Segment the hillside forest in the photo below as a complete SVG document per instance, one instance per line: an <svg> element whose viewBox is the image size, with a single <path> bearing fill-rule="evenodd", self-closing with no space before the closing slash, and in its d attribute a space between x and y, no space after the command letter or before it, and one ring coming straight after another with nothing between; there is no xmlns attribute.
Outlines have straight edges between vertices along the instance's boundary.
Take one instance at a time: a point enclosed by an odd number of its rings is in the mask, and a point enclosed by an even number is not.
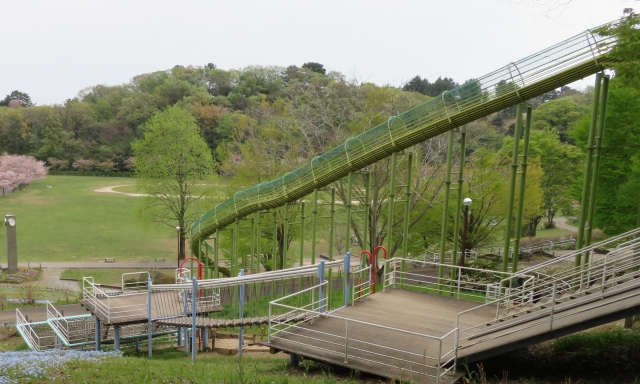
<svg viewBox="0 0 640 384"><path fill-rule="evenodd" d="M215 174L233 191L278 177L381 122L466 81L442 76L432 81L416 76L401 87L383 86L348 78L342 73L327 70L321 63L309 62L285 67L256 65L240 69L220 69L214 64L182 66L139 75L126 84L111 86L99 84L81 90L62 104L40 105L29 97L27 90L9 92L0 102L0 154L30 155L46 163L52 174L132 175L133 170L132 143L144 137L147 122L156 114L171 107L179 107L192 115L215 162ZM522 233L532 237L541 226L552 227L555 215L576 216L579 203L593 89L577 90L566 86L527 101L533 106L530 156L525 207L526 225ZM636 225L640 185L640 139L640 76L634 68L618 67L612 75L607 113L595 225L609 234L619 233ZM513 107L461 127L467 131L464 190L475 201L470 222L469 248L494 241L504 219L511 146L517 110ZM444 180L446 134L412 147L413 174L411 189L411 243L418 248L427 247L438 238ZM379 223L372 235L372 243L383 244L388 233L401 232L401 219L388 230L385 206L389 195L389 160L372 165L372 219ZM346 199L345 182L335 184L339 201ZM354 237L361 237L362 227L352 222ZM407 156L400 156L398 170L406 169ZM346 239L336 239L336 247L345 247Z"/></svg>

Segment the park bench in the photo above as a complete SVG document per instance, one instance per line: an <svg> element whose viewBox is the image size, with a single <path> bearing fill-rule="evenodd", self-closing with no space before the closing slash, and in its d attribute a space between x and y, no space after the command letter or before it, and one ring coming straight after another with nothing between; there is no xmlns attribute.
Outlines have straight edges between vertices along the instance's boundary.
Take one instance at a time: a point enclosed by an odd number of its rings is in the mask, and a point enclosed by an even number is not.
<svg viewBox="0 0 640 384"><path fill-rule="evenodd" d="M322 253L318 256L322 259L325 260L329 260L329 256L323 253Z"/></svg>
<svg viewBox="0 0 640 384"><path fill-rule="evenodd" d="M105 260L104 258L105 262L114 262L116 261L115 258L105 258Z"/></svg>

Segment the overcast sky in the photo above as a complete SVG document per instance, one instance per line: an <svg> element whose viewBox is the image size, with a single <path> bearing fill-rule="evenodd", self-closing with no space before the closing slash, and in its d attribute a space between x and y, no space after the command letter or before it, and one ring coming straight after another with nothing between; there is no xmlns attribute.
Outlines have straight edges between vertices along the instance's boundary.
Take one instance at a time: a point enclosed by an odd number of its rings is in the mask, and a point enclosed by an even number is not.
<svg viewBox="0 0 640 384"><path fill-rule="evenodd" d="M572 0L561 13L557 9L547 12L548 5L568 0L328 0L320 1L270 0L142 1L0 0L0 98L14 90L26 91L38 105L58 103L75 96L84 87L99 84L116 85L128 82L135 75L171 68L175 65L205 65L210 62L222 69L242 68L251 65L300 65L309 61L321 62L327 69L341 72L351 78L383 84L401 85L417 74L434 81L438 76L451 77L460 82L473 77L478 77L593 27L618 18L625 6L634 6L633 2L618 0Z"/></svg>

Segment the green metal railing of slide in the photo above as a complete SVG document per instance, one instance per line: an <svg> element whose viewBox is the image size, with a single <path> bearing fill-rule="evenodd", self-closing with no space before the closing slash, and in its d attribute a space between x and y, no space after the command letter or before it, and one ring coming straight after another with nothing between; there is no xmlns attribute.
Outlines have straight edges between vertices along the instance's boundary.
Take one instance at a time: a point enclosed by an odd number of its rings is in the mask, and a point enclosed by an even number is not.
<svg viewBox="0 0 640 384"><path fill-rule="evenodd" d="M259 184L239 192L204 215L191 226L191 246L193 254L200 256L199 242L216 231L252 213L265 209L278 207L297 200L313 192L314 188L320 188L347 176L349 172L358 170L383 159L394 153L455 128L600 71L610 65L611 59L608 55L616 41L614 36L599 36L594 28L521 60L510 64L435 97L356 136L348 139L341 145L320 156L314 158L303 166L277 179Z"/></svg>

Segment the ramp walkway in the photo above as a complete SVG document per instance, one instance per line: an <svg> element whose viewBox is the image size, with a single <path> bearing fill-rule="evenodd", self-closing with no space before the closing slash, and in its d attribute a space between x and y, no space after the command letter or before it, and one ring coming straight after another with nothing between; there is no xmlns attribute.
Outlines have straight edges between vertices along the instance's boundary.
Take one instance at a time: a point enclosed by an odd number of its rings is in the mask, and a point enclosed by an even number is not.
<svg viewBox="0 0 640 384"><path fill-rule="evenodd" d="M403 272L393 266L402 259L391 259L386 262L383 291L332 311L312 310L275 300L271 302L268 340L265 344L275 349L317 360L408 382L445 383L455 381L462 374L455 369L460 365L572 333L640 313L640 237L640 228L560 257L566 264L551 276L545 273L547 266L558 263L556 259L505 277L494 271L484 272L496 275L496 283L479 283L470 276L478 276L478 270L453 266L455 279L446 278L440 283L425 280L411 271ZM295 316L303 313L307 315L307 319L297 323L282 323L276 317L284 315ZM590 263L574 267L573 262L577 254L590 255ZM596 249L610 249L609 253L596 260L592 257ZM426 262L425 266L439 268L437 264ZM309 289L321 290L322 284Z"/></svg>

